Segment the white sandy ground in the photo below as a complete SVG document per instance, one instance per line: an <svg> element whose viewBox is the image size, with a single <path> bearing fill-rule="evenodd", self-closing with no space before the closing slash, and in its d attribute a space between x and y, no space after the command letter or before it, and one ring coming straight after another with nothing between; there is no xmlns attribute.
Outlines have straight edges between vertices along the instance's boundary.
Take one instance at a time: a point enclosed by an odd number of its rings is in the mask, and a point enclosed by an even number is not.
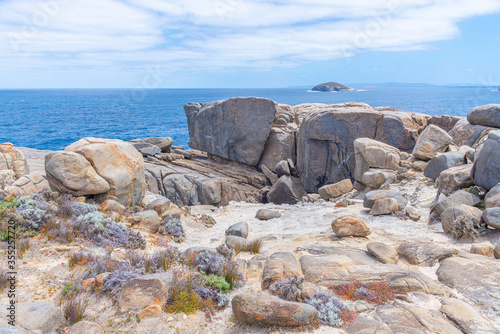
<svg viewBox="0 0 500 334"><path fill-rule="evenodd" d="M249 224L249 239L262 238L264 242L259 256L266 257L277 251L291 251L298 257L308 251L296 251L297 247L310 248L321 246L351 247L366 250L366 244L370 241L378 241L397 247L400 242L410 240L432 241L445 248L456 248L463 252L469 252L471 240L457 241L443 232L440 224L428 225L429 207L436 195L436 187L420 174L409 182L395 185L390 188L408 195L411 204L418 208L422 216L419 221L403 220L395 216L370 216L362 204L363 192L354 197L356 204L343 208L335 208L333 202L315 203L303 203L295 205L254 204L246 203L232 203L225 207L199 206L191 207L191 214L196 215L204 213L211 214L218 224L209 229L191 217L182 217L187 238L182 244L175 244L182 250L195 246L216 247L225 241L224 231L231 225L244 220ZM242 325L235 321L230 307L216 314L212 322L208 323L201 311L194 315L175 315L165 314L160 318L143 320L138 324L133 313L131 321L128 313L118 311L107 298L91 300L85 319L96 321L102 325L108 333L237 333L267 333L271 329ZM32 247L18 263L18 274L19 284L17 288L18 302L29 302L45 300L52 301L56 300L58 294L73 272L69 271L67 253L75 249L93 250L92 244L84 241L74 242L68 246L45 242L32 238ZM346 213L358 215L367 223L372 232L367 238L339 238L332 232L331 223L335 217ZM438 297L418 293L408 295L415 304L426 309L439 310L440 304ZM260 292L260 272L248 272L246 287L231 293L232 297L241 291L251 289ZM261 221L255 218L256 211L263 208L282 211L282 217L266 221ZM435 272L438 266L432 267L419 267L410 265L400 260L398 264L403 267L419 270L433 279L437 279ZM475 242L480 242L488 240L494 243L499 239L500 231L491 231ZM323 326L312 333L345 333L340 329ZM240 253L237 258L248 260L254 256L247 253ZM0 250L1 268L6 262L6 255ZM0 304L6 304L8 300L5 292L0 298ZM121 257L124 250L115 250L112 256ZM148 243L148 251L152 251L157 247ZM371 317L374 311L362 313ZM456 292L456 296L460 298L460 294Z"/></svg>

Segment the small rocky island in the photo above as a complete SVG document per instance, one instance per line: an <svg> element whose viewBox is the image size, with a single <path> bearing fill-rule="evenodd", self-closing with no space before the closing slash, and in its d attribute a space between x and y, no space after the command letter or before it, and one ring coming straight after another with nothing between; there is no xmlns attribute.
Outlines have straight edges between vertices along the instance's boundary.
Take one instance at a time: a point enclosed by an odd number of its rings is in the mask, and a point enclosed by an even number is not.
<svg viewBox="0 0 500 334"><path fill-rule="evenodd" d="M326 82L328 83L323 83L318 85L311 89L312 91L327 92L349 91L355 91L356 89L334 82Z"/></svg>

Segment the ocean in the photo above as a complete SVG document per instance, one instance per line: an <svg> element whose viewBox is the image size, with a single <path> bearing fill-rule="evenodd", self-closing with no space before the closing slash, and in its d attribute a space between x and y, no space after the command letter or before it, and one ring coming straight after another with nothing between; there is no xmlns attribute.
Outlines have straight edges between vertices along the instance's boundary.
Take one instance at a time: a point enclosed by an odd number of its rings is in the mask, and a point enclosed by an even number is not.
<svg viewBox="0 0 500 334"><path fill-rule="evenodd" d="M189 136L183 105L189 102L208 102L240 96L252 96L268 98L280 103L294 105L313 102L330 104L351 101L364 102L374 107L383 106L432 115L442 114L464 116L475 106L493 103L500 103L500 92L494 87L367 87L357 91L325 93L321 92L310 92L306 88L260 89L157 89L151 90L129 89L64 89L42 90L0 90L0 142L11 142L15 145L45 150L59 150L84 137L115 138L125 140L155 136L168 136L174 138L174 144L187 147Z"/></svg>

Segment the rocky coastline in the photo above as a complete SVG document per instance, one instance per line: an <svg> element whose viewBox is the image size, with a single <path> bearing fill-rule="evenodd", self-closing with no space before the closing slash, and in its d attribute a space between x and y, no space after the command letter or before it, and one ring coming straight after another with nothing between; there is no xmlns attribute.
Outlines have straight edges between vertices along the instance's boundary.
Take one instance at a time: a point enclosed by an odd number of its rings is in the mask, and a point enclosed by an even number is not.
<svg viewBox="0 0 500 334"><path fill-rule="evenodd" d="M57 152L15 147L9 143L0 144L0 237L11 219L19 225L18 244L25 243L23 255L18 253L17 326L7 324L8 289L0 276L0 333L151 333L265 333L269 331L329 333L500 333L500 105L477 106L465 118L445 115L433 116L360 103L283 105L267 99L251 97L204 103L188 103L184 107L188 122L190 148L175 146L171 138L155 137L123 141L114 139L84 138ZM78 301L86 300L78 319L71 317ZM7 255L2 255L1 270L6 273ZM7 238L1 237L0 246L7 250Z"/></svg>

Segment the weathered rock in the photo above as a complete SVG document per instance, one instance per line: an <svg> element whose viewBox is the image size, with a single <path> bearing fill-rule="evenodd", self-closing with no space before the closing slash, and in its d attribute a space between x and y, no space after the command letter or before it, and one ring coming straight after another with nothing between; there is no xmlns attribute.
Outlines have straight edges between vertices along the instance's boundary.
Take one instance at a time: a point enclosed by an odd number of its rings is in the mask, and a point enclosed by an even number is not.
<svg viewBox="0 0 500 334"><path fill-rule="evenodd" d="M326 286L344 284L354 280L358 280L364 283L368 282L385 280L395 290L403 293L418 291L424 291L428 293L439 295L449 293L449 289L420 273L407 270L397 265L391 264L382 264L367 252L357 249L346 247L332 247L325 250L328 254L320 256L305 255L300 258L301 267L306 281Z"/></svg>
<svg viewBox="0 0 500 334"><path fill-rule="evenodd" d="M160 318L163 312L161 306L156 304L157 305L152 305L147 307L143 309L137 313L137 317L142 320L144 319L151 318Z"/></svg>
<svg viewBox="0 0 500 334"><path fill-rule="evenodd" d="M392 198L383 198L385 199L380 199L375 201L370 212L370 214L375 216L378 215L383 215L390 214L397 211L398 209L398 202L396 199Z"/></svg>
<svg viewBox="0 0 500 334"><path fill-rule="evenodd" d="M432 179L436 179L440 176L441 172L442 172L452 167L463 165L467 162L466 159L465 154L458 152L446 152L435 157L431 159L431 160L427 166L424 171L424 175Z"/></svg>
<svg viewBox="0 0 500 334"><path fill-rule="evenodd" d="M141 142L137 142L131 141L130 144L134 146L134 148L138 151L144 156L154 156L160 153L161 149L157 146L149 143Z"/></svg>
<svg viewBox="0 0 500 334"><path fill-rule="evenodd" d="M361 182L372 189L377 189L384 184L388 184L396 182L396 177L395 172L388 170L369 169L368 171L363 174Z"/></svg>
<svg viewBox="0 0 500 334"><path fill-rule="evenodd" d="M68 193L77 196L93 195L107 193L110 189L109 183L97 173L89 161L83 155L73 152L62 151L47 154L45 158L45 170L50 187L54 190L63 193Z"/></svg>
<svg viewBox="0 0 500 334"><path fill-rule="evenodd" d="M246 239L248 236L249 231L247 222L240 222L230 226L225 232L225 235L230 236L228 235L241 237Z"/></svg>
<svg viewBox="0 0 500 334"><path fill-rule="evenodd" d="M335 219L332 223L332 228L336 235L340 237L355 236L359 237L363 237L368 236L371 232L364 222L359 218L355 216L351 215L346 215L348 216L343 216Z"/></svg>
<svg viewBox="0 0 500 334"><path fill-rule="evenodd" d="M372 208L376 200L388 198L393 198L397 200L399 205L406 205L407 201L402 195L395 191L391 190L376 190L365 193L363 205L366 208Z"/></svg>
<svg viewBox="0 0 500 334"><path fill-rule="evenodd" d="M440 262L444 259L453 256L453 251L448 249L444 249L431 242L409 241L400 244L397 249L398 255L407 260L410 264L426 266L434 266L438 261Z"/></svg>
<svg viewBox="0 0 500 334"><path fill-rule="evenodd" d="M162 305L166 300L167 293L172 279L172 274L161 274L161 276L156 274L157 275L148 275L128 280L122 288L118 301L119 306L123 310L129 310L139 308L144 308L155 304Z"/></svg>
<svg viewBox="0 0 500 334"><path fill-rule="evenodd" d="M256 214L256 218L260 219L261 220L268 220L281 217L281 213L279 211L266 209L259 209Z"/></svg>
<svg viewBox="0 0 500 334"><path fill-rule="evenodd" d="M262 275L262 289L268 289L270 285L281 278L295 277L293 276L301 277L301 273L299 265L296 259L292 253L288 252L278 252L272 254L269 259L265 263Z"/></svg>
<svg viewBox="0 0 500 334"><path fill-rule="evenodd" d="M463 190L459 190L448 197L442 196L441 195L442 199L438 199L433 208L440 216L446 209L464 204L470 206L474 206L478 205L481 201L479 197L475 195Z"/></svg>
<svg viewBox="0 0 500 334"><path fill-rule="evenodd" d="M397 148L375 140L367 138L359 138L354 141L354 146L356 166L355 168L354 177L358 182L363 182L362 179L363 175L371 168L377 168L395 170L399 167L400 157L400 152Z"/></svg>
<svg viewBox="0 0 500 334"><path fill-rule="evenodd" d="M472 124L500 128L500 104L489 104L487 105L479 106L474 108L468 113L467 118L468 122Z"/></svg>
<svg viewBox="0 0 500 334"><path fill-rule="evenodd" d="M145 210L132 215L131 219L135 222L134 227L146 232L151 233L157 233L160 226L161 220L156 211L152 210Z"/></svg>
<svg viewBox="0 0 500 334"><path fill-rule="evenodd" d="M496 229L500 229L500 207L495 207L497 208L492 208L484 210L482 216L483 219L486 224L490 227Z"/></svg>
<svg viewBox="0 0 500 334"><path fill-rule="evenodd" d="M238 320L248 325L283 326L304 326L310 324L318 315L317 309L305 303L298 303L285 301L277 297L250 292L245 292L237 295L233 298L231 303L233 312Z"/></svg>
<svg viewBox="0 0 500 334"><path fill-rule="evenodd" d="M442 300L442 304L440 311L446 315L451 320L464 332L470 334L476 333L493 334L498 333L498 329L495 329L492 323L484 318L476 309L462 300L454 298L446 298Z"/></svg>
<svg viewBox="0 0 500 334"><path fill-rule="evenodd" d="M498 240L497 244L494 249L494 256L496 259L500 259L500 238L499 241Z"/></svg>
<svg viewBox="0 0 500 334"><path fill-rule="evenodd" d="M485 206L487 210L489 208L500 207L500 183L495 186L489 190L485 197Z"/></svg>
<svg viewBox="0 0 500 334"><path fill-rule="evenodd" d="M421 215L418 209L412 206L406 205L403 211L406 216L411 219L415 221L418 221L421 217Z"/></svg>
<svg viewBox="0 0 500 334"><path fill-rule="evenodd" d="M4 169L13 170L16 178L17 179L21 177L30 173L28 165L25 157L22 152L11 143L2 143L0 146L0 170Z"/></svg>
<svg viewBox="0 0 500 334"><path fill-rule="evenodd" d="M439 176L436 181L438 188L438 193L448 195L452 193L457 190L469 187L474 185L471 176L472 164L465 165L456 167L452 167L441 172Z"/></svg>
<svg viewBox="0 0 500 334"><path fill-rule="evenodd" d="M369 253L376 257L379 261L385 264L393 264L397 263L399 258L396 249L393 247L380 242L369 242L367 245L367 249Z"/></svg>
<svg viewBox="0 0 500 334"><path fill-rule="evenodd" d="M487 136L488 132L495 129L489 127L478 125L470 124L465 118L458 121L454 127L449 133L453 139L453 144L460 146L465 145L469 146L473 148L477 148L477 143L480 142L483 137Z"/></svg>
<svg viewBox="0 0 500 334"><path fill-rule="evenodd" d="M261 166L262 171L267 178L271 184L272 185L276 184L278 180L278 176L264 165Z"/></svg>
<svg viewBox="0 0 500 334"><path fill-rule="evenodd" d="M475 254L477 254L490 257L494 257L494 250L495 246L488 241L485 242L472 244L470 249L470 253Z"/></svg>
<svg viewBox="0 0 500 334"><path fill-rule="evenodd" d="M269 135L273 121L277 112L278 105L271 100L251 97L252 98L233 98L226 100L203 104L197 103L188 103L184 107L187 118L190 138L189 147L213 154L220 157L252 166L256 166L259 162Z"/></svg>
<svg viewBox="0 0 500 334"><path fill-rule="evenodd" d="M110 199L107 200L100 204L100 206L102 210L111 211L118 212L116 213L123 214L125 211L126 209L127 208L118 202Z"/></svg>
<svg viewBox="0 0 500 334"><path fill-rule="evenodd" d="M475 184L481 187L489 190L495 186L500 182L500 131L490 131L488 136L479 154L475 158L474 164L471 173L472 178Z"/></svg>
<svg viewBox="0 0 500 334"><path fill-rule="evenodd" d="M274 172L274 168L278 162L289 159L296 160L295 137L295 130L289 127L281 128L273 127L271 130L263 151L259 167L266 166L270 170Z"/></svg>
<svg viewBox="0 0 500 334"><path fill-rule="evenodd" d="M9 196L14 196L18 197L21 196L25 196L35 192L39 192L45 189L50 189L49 182L45 179L45 175L41 172L34 172L23 176L19 178L10 186L5 187L5 193Z"/></svg>
<svg viewBox="0 0 500 334"><path fill-rule="evenodd" d="M345 194L349 192L353 189L353 185L351 180L350 179L346 179L341 181L334 184L326 185L318 189L318 193L323 199L327 200L331 198L336 198Z"/></svg>
<svg viewBox="0 0 500 334"><path fill-rule="evenodd" d="M362 316L357 316L354 322L349 324L343 328L347 333L352 334L393 334L392 330L385 324L379 321L375 320Z"/></svg>
<svg viewBox="0 0 500 334"><path fill-rule="evenodd" d="M157 212L157 213L160 217L164 217L169 209L172 207L172 202L168 199L164 197L161 197L147 204L146 208L149 210L153 210Z"/></svg>
<svg viewBox="0 0 500 334"><path fill-rule="evenodd" d="M182 156L186 159L190 159L192 158L194 154L190 150L186 150L181 148L176 148L175 150L174 148L174 153Z"/></svg>
<svg viewBox="0 0 500 334"><path fill-rule="evenodd" d="M498 260L479 255L466 253L462 253L458 256L449 258L442 261L436 273L440 281L451 288L455 288L472 302L476 307L480 308L482 313L491 320L496 326L500 326L500 319L498 316L500 308L500 296L497 291L500 291L500 263Z"/></svg>
<svg viewBox="0 0 500 334"><path fill-rule="evenodd" d="M170 149L173 143L173 139L169 137L148 137L150 138L146 138L142 141L149 143L158 147L162 150L160 151L166 153L170 152Z"/></svg>
<svg viewBox="0 0 500 334"><path fill-rule="evenodd" d="M291 176L291 174L287 160L283 160L279 162L278 162L275 167L276 175L277 173L278 178L284 175L287 176Z"/></svg>
<svg viewBox="0 0 500 334"><path fill-rule="evenodd" d="M301 200L306 194L301 182L298 178L287 176L281 176L276 183L270 190L267 196L268 201L275 204L295 204Z"/></svg>
<svg viewBox="0 0 500 334"><path fill-rule="evenodd" d="M6 325L15 331L7 331L5 327L2 328L3 322L8 319L7 316L9 311L7 309L8 305L2 305L0 311L0 333L21 333L50 334L54 333L58 328L64 324L64 317L59 307L50 302L35 302L31 303L16 303L15 308L15 321L16 327L5 324Z"/></svg>
<svg viewBox="0 0 500 334"><path fill-rule="evenodd" d="M418 334L434 333L438 334L461 334L463 333L447 320L439 312L432 310L427 310L417 307L406 307L394 304L395 305L383 305L378 307L376 311L377 314L380 319L389 326L393 333Z"/></svg>
<svg viewBox="0 0 500 334"><path fill-rule="evenodd" d="M458 121L464 119L463 117L446 115L435 115L437 116L433 116L428 119L428 124L436 125L447 132L451 131Z"/></svg>
<svg viewBox="0 0 500 334"><path fill-rule="evenodd" d="M129 143L113 139L84 138L65 148L65 151L75 152L85 157L90 163L95 170L97 174L106 180L110 188L108 194L116 197L119 202L126 206L133 206L141 202L145 192L144 163L142 155Z"/></svg>
<svg viewBox="0 0 500 334"><path fill-rule="evenodd" d="M445 152L449 145L452 141L452 137L445 131L434 125L429 125L421 134L418 139L413 150L413 155L417 158L423 160L429 160L439 153Z"/></svg>
<svg viewBox="0 0 500 334"><path fill-rule="evenodd" d="M103 328L98 324L95 322L84 320L82 320L75 324L70 327L68 331L68 334L103 334L104 332Z"/></svg>
<svg viewBox="0 0 500 334"><path fill-rule="evenodd" d="M451 207L442 212L441 216L441 220L443 231L447 233L451 233L457 223L458 218L464 216L470 218L474 225L475 226L479 226L481 222L482 212L481 210L475 207L470 206L463 204Z"/></svg>
<svg viewBox="0 0 500 334"><path fill-rule="evenodd" d="M232 249L236 250L245 251L250 249L250 241L242 237L232 235L228 235L230 236L227 236L225 242L226 246Z"/></svg>
<svg viewBox="0 0 500 334"><path fill-rule="evenodd" d="M307 104L295 106L295 111L300 114L302 110L307 110L298 131L297 148L297 165L300 177L307 192L314 193L325 184L334 183L347 178L353 179L355 168L355 154L353 142L359 138L371 138L393 146L401 150L407 151L413 148L419 127L426 124L428 118L424 115L397 111L378 111L363 103L344 103L335 105Z"/></svg>

